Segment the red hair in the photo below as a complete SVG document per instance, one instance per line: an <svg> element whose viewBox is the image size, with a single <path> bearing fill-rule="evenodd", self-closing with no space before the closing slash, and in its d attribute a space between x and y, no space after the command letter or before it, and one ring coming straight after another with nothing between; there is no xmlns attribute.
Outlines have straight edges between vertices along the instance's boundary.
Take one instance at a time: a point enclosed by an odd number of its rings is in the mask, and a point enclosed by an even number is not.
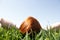
<svg viewBox="0 0 60 40"><path fill-rule="evenodd" d="M33 30L31 31L36 31L36 32L40 31L41 27L41 26L37 20L36 19L32 17L28 17L21 25L20 28L19 28L22 33L30 32L31 28Z"/></svg>

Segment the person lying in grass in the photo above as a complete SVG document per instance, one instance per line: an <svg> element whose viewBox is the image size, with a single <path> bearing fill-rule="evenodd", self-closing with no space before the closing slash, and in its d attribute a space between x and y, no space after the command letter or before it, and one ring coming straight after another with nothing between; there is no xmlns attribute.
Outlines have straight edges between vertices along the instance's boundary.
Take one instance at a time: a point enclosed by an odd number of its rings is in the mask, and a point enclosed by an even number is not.
<svg viewBox="0 0 60 40"><path fill-rule="evenodd" d="M14 27L17 26L13 24L13 23L2 18L0 19L0 23L3 28L7 28L8 29L14 26Z"/></svg>

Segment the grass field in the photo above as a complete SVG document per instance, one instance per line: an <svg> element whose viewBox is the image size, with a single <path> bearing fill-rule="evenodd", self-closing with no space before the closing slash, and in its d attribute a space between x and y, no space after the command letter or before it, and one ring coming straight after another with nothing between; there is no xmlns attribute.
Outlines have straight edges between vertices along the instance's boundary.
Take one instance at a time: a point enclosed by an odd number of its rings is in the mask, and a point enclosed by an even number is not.
<svg viewBox="0 0 60 40"><path fill-rule="evenodd" d="M0 40L60 40L60 30L50 29L52 30L46 30L48 31L41 29L42 30L38 33L33 33L33 31L30 35L29 33L23 34L17 29L16 28L12 28L8 30L6 29L2 29L4 28L0 27Z"/></svg>

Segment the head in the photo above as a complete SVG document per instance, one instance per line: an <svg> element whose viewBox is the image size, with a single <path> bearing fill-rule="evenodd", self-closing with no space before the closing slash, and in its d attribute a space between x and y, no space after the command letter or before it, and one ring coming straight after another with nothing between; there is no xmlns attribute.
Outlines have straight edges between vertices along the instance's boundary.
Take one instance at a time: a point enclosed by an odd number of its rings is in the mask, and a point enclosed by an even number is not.
<svg viewBox="0 0 60 40"><path fill-rule="evenodd" d="M1 22L1 17L0 19L0 24Z"/></svg>
<svg viewBox="0 0 60 40"><path fill-rule="evenodd" d="M19 28L22 33L30 32L32 29L32 31L39 32L41 28L41 26L37 20L33 17L29 17L21 24L20 28Z"/></svg>

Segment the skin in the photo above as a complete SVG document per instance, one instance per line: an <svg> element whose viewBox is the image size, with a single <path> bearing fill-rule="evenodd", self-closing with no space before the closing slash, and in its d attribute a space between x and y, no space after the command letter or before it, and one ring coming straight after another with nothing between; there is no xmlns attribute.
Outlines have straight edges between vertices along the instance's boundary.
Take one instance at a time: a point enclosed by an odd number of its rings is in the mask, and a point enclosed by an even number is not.
<svg viewBox="0 0 60 40"><path fill-rule="evenodd" d="M41 26L38 21L34 18L32 17L28 17L21 25L19 29L20 29L20 30L23 34L27 32L30 32L32 28L32 31L39 32L41 28Z"/></svg>

